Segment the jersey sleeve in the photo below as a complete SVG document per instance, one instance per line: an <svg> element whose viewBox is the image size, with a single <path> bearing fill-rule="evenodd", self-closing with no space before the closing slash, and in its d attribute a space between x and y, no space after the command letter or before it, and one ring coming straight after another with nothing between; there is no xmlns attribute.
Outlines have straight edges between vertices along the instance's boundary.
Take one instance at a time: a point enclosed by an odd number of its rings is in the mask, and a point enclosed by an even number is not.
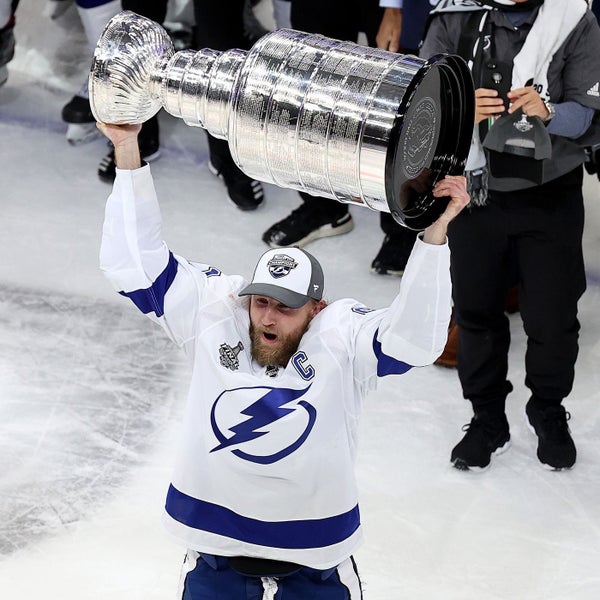
<svg viewBox="0 0 600 600"><path fill-rule="evenodd" d="M234 292L244 283L241 277L223 275L221 271L208 265L193 263L173 254L162 239L161 228L161 215L149 166L131 171L118 169L112 192L107 201L100 254L100 268L118 292L131 299L140 311L163 327L171 339L189 353L193 350L193 341L197 331L197 321L199 312L205 305L234 296Z"/></svg>
<svg viewBox="0 0 600 600"><path fill-rule="evenodd" d="M131 292L151 287L160 277L171 278L176 268L176 264L161 236L161 215L149 166L145 165L139 169L130 171L118 169L112 191L106 205L100 253L100 267L117 291ZM158 303L153 307L157 313L162 313L162 309ZM169 266L169 273L165 272Z"/></svg>
<svg viewBox="0 0 600 600"><path fill-rule="evenodd" d="M446 341L451 309L451 285L449 265L449 245L434 245L425 243L418 237L403 275L398 294L388 309L375 311L367 314L357 330L354 367L357 379L369 383L368 388L374 385L373 378L393 374L401 374L414 367L432 364L443 351Z"/></svg>

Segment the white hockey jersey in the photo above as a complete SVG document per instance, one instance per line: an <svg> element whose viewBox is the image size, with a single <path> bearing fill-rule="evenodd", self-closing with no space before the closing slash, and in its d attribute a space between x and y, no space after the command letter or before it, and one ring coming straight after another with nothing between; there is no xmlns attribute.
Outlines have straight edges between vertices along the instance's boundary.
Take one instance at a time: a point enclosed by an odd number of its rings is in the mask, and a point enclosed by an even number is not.
<svg viewBox="0 0 600 600"><path fill-rule="evenodd" d="M389 309L370 310L350 298L333 302L315 316L286 368L261 368L251 357L247 300L236 295L247 283L241 276L228 276L213 266L191 263L171 253L161 237L161 217L148 165L134 171L119 171L107 204L101 253L101 268L119 292L131 298L140 310L159 323L188 356L193 369L178 456L166 502L166 526L187 548L224 556L247 556L287 561L323 570L337 565L355 551L362 537L354 468L358 419L366 392L375 387L378 376L404 373L413 366L430 365L443 350L451 310L448 245L436 246L417 241L401 282L400 292Z"/></svg>

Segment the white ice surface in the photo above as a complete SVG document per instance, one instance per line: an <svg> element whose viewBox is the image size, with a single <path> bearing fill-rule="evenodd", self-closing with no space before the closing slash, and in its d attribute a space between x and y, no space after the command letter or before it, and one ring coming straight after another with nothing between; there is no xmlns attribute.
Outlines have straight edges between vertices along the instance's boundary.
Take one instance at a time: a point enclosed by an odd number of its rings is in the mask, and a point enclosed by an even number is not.
<svg viewBox="0 0 600 600"><path fill-rule="evenodd" d="M183 551L162 530L160 518L188 373L180 355L127 301L113 293L96 266L104 204L110 188L96 179L96 167L107 148L102 140L75 149L66 143L59 110L82 83L89 59L75 9L55 23L43 16L40 0L22 0L18 13L17 52L0 99L0 598L8 600L43 598L51 600L146 600L174 598ZM461 473L449 467L449 453L471 415L453 371L431 366L383 382L365 405L358 470L366 541L357 557L368 600L428 599L600 599L600 316L600 199L598 180L587 177L585 247L589 287L581 302L581 348L574 391L566 403L579 453L575 469L559 473L542 470L535 457L535 440L524 424L524 339L518 314L511 317L513 339L509 374L515 386L507 407L514 445L483 474ZM241 214L226 199L223 186L207 172L205 133L162 114L162 157L153 167L163 211L165 238L176 253L217 265L225 271L250 275L257 256L265 249L259 235L299 202L297 193L267 186L265 206L252 214ZM382 240L377 214L352 206L357 228L348 235L316 242L310 248L323 262L330 298L351 295L375 307L389 303L399 280L371 275L368 267Z"/></svg>

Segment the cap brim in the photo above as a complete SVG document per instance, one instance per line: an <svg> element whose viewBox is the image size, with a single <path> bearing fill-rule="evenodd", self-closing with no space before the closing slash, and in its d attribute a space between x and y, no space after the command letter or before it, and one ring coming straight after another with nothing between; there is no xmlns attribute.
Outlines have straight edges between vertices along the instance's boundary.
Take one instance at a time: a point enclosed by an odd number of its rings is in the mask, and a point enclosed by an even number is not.
<svg viewBox="0 0 600 600"><path fill-rule="evenodd" d="M249 285L239 292L238 296L257 295L269 297L274 299L291 308L299 308L303 306L310 300L309 296L300 294L279 286L265 283L255 283Z"/></svg>

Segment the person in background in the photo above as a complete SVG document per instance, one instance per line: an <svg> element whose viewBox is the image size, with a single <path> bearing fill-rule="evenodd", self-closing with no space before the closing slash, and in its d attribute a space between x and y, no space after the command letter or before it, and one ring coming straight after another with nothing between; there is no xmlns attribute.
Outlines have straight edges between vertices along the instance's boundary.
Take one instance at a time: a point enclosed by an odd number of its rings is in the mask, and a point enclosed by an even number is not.
<svg viewBox="0 0 600 600"><path fill-rule="evenodd" d="M537 437L537 458L545 467L556 470L572 468L576 461L576 448L568 427L569 415L562 403L572 390L578 347L578 301L586 287L582 247L584 212L582 189L585 150L577 140L589 130L595 111L600 110L600 29L585 0L443 0L434 10L420 53L423 57L445 52L460 54L471 66L476 89L476 125L466 173L471 199L470 207L459 215L449 228L454 307L458 326L458 373L464 397L471 402L474 414L462 440L451 450L451 463L458 469L482 470L488 467L492 456L506 450L511 440L505 409L506 399L513 387L507 376L511 326L505 314L506 291L516 277L522 321L527 338L525 384L531 393L524 412Z"/></svg>
<svg viewBox="0 0 600 600"><path fill-rule="evenodd" d="M72 145L87 143L98 136L98 132L90 106L88 88L88 80L87 75L80 89L63 107L61 113L62 119L67 125L66 139ZM121 10L121 0L76 0L76 6L85 34L88 45L90 60L100 36L109 20ZM61 0L52 4L56 5L47 11L52 19L58 18L62 13L65 6L71 4L66 0ZM155 158L148 156L148 160Z"/></svg>
<svg viewBox="0 0 600 600"><path fill-rule="evenodd" d="M357 42L360 31L364 29L370 45L374 44L376 27L382 17L376 0L291 0L290 20L292 28L302 32L319 34L338 40ZM263 233L262 240L272 248L295 246L303 247L316 239L344 234L352 230L354 225L348 206L331 199L299 191L302 203L284 218L271 226Z"/></svg>
<svg viewBox="0 0 600 600"><path fill-rule="evenodd" d="M401 0L370 0L352 3L332 0L323 3L312 0L291 0L291 24L293 28L301 31L318 33L336 39L356 41L360 31L364 31L370 46L407 54L417 54L420 41L426 18L431 8L429 0L404 0L404 6ZM290 214L267 229L262 238L267 245L274 248L294 245L303 246L319 238L343 234L352 230L354 225L347 205L341 205L333 200L300 192L303 203ZM372 271L379 274L402 275L416 236L416 232L397 224L389 214L381 213L381 227L385 235L383 243L371 265Z"/></svg>
<svg viewBox="0 0 600 600"><path fill-rule="evenodd" d="M147 2L139 0L74 0L83 27L91 57L102 33L110 19L123 10L131 10L161 23L164 19L167 7L166 0ZM61 113L62 120L67 124L66 140L73 145L85 144L99 136L95 120L90 107L87 76L80 90L63 106ZM139 138L140 148L144 160L151 162L160 156L158 116L154 116L145 123ZM115 175L114 152L111 148L98 167L97 174L102 181L112 183ZM45 14L54 20L60 18L71 4L73 0L52 0L47 3Z"/></svg>
<svg viewBox="0 0 600 600"><path fill-rule="evenodd" d="M451 291L446 233L448 224L468 202L465 177L447 177L436 185L433 195L452 197L444 213L417 239L396 299L389 308L373 310L349 298L328 303L324 298L324 275L318 260L300 248L270 249L259 260L250 284L240 276L228 276L212 265L190 262L172 253L161 237L161 217L149 165L142 165L136 138L140 127L98 124L114 145L117 174L106 208L100 257L101 269L118 292L130 298L143 313L162 326L169 337L187 354L193 369L179 453L166 502L165 527L188 549L181 576L180 597L184 600L218 597L222 600L303 600L310 598L341 600L362 599L362 588L352 556L362 538L354 468L358 419L365 394L376 387L378 377L405 373L413 366L431 365L445 343Z"/></svg>
<svg viewBox="0 0 600 600"><path fill-rule="evenodd" d="M418 55L418 50L425 27L426 20L432 7L430 0L380 0L379 4L384 10L376 38L377 47L392 52ZM402 275L417 233L396 223L390 214L382 212L380 216L380 225L385 237L381 247L371 264L371 270L376 273L386 275Z"/></svg>
<svg viewBox="0 0 600 600"><path fill-rule="evenodd" d="M138 139L140 152L144 161L151 162L160 157L160 133L158 115L154 115L143 124ZM122 9L131 11L148 18L160 24L164 22L166 16L168 4L167 0L121 0ZM113 183L116 172L114 151L112 147L108 153L100 162L97 173L100 179L107 183Z"/></svg>
<svg viewBox="0 0 600 600"><path fill-rule="evenodd" d="M248 49L265 30L257 31L257 22L248 23L244 16L247 12L247 0L233 0L219 3L208 0L193 0L194 18L195 23L193 45L197 48L209 48L222 51L234 48ZM244 211L254 210L262 203L264 195L261 183L250 178L239 169L232 159L227 142L213 137L207 133L209 156L208 166L211 173L222 179L226 187L228 197L237 208ZM138 140L142 158L149 163L160 155L160 140L158 114L143 124ZM122 10L130 10L163 25L167 12L168 4L167 0L157 0L150 2L143 0L122 0ZM98 172L100 179L108 183L114 182L115 172L114 150L111 149L99 165Z"/></svg>
<svg viewBox="0 0 600 600"><path fill-rule="evenodd" d="M244 14L247 9L246 0L231 0L227 2L216 2L212 0L193 0L195 21L195 43L197 49L206 48L223 51L235 48L249 50L258 38L259 32L254 35L248 28L244 19ZM226 187L229 198L238 209L245 211L254 210L260 206L265 198L262 183L251 178L241 171L232 158L227 141L216 138L206 132L209 151L208 169L216 176L222 179Z"/></svg>

